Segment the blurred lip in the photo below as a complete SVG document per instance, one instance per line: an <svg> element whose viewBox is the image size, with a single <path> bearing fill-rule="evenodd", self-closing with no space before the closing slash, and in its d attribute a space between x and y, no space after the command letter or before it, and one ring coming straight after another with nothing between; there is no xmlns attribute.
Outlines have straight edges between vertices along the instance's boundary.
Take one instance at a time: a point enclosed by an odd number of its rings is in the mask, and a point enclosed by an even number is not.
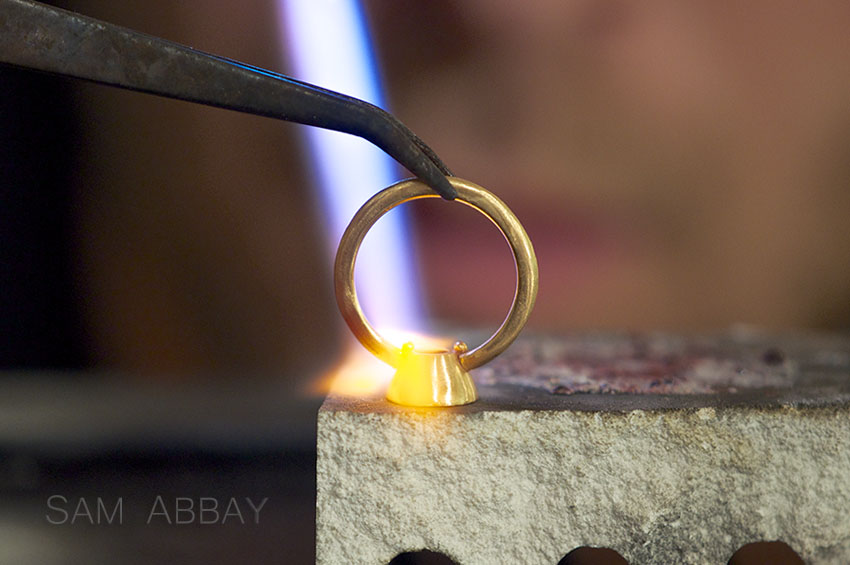
<svg viewBox="0 0 850 565"><path fill-rule="evenodd" d="M570 207L548 210L520 205L516 207L515 212L533 241L538 242L541 247L568 250L574 253L587 254L610 253L622 238L620 223L610 216L588 208Z"/></svg>
<svg viewBox="0 0 850 565"><path fill-rule="evenodd" d="M561 284L576 286L593 283L596 278L605 274L605 267L618 260L623 260L636 253L637 238L626 229L627 221L616 214L590 207L575 205L560 204L548 210L520 204L514 211L525 227L535 247L542 276L552 276Z"/></svg>
<svg viewBox="0 0 850 565"><path fill-rule="evenodd" d="M536 202L507 202L525 228L535 248L541 275L541 296L558 291L559 299L579 300L582 288L592 287L603 277L612 275L612 268L640 252L640 238L629 229L630 224L627 216L592 206L583 206L564 199L547 205ZM427 265L438 265L441 272L430 276L433 282L447 275L453 282L452 287L459 290L465 288L466 292L487 295L496 284L481 284L485 281L500 281L505 275L511 257L504 241L490 230L482 230L480 225L460 224L444 225L439 217L432 217L428 223L428 244L425 248L424 257ZM470 266L464 275L449 267L451 263ZM448 255L441 250L452 249ZM567 287L571 292L563 292Z"/></svg>

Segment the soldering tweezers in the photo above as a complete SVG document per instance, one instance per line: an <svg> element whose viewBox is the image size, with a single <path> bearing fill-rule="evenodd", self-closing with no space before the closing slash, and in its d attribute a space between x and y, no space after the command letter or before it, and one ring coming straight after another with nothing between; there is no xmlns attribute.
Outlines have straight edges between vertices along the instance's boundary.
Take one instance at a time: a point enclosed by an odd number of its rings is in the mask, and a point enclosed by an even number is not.
<svg viewBox="0 0 850 565"><path fill-rule="evenodd" d="M445 177L452 174L433 151L393 115L367 102L282 75L71 12L28 0L0 0L0 63L84 79L99 83L348 133L364 138L379 147L446 199L453 199L457 193Z"/></svg>

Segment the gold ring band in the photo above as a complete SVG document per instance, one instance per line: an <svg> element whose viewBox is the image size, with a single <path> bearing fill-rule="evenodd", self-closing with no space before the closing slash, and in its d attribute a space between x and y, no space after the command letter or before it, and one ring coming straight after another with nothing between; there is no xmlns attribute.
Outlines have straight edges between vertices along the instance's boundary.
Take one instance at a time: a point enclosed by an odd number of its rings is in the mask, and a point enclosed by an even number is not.
<svg viewBox="0 0 850 565"><path fill-rule="evenodd" d="M499 198L476 184L454 177L449 177L449 181L458 190L457 200L481 212L495 224L506 238L514 256L517 278L515 294L508 314L498 330L483 344L459 355L460 362L467 371L485 364L504 351L516 338L524 326L532 310L537 294L539 279L537 262L532 244L522 225L513 213ZM396 367L402 350L387 341L367 322L357 298L354 281L354 267L359 248L367 232L377 220L390 210L403 203L422 198L440 198L427 185L417 180L406 180L395 184L376 194L360 208L343 234L336 255L334 271L336 299L342 315L352 332L365 348L389 365Z"/></svg>

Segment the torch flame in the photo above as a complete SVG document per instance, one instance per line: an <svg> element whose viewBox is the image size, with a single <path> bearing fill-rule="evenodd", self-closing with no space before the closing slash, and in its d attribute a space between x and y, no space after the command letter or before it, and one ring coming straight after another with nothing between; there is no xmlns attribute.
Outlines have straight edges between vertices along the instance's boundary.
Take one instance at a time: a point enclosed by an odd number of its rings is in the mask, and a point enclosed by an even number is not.
<svg viewBox="0 0 850 565"><path fill-rule="evenodd" d="M382 98L374 59L363 15L358 0L338 0L332 4L312 0L278 0L279 27L287 40L289 60L298 78L369 101L382 107ZM423 299L418 282L404 209L383 217L363 243L358 255L357 284L363 309L385 337L397 345L412 341L419 348L447 348L449 340L385 329L389 327L403 327L421 331L426 329ZM346 226L358 208L376 192L397 180L398 168L383 152L359 138L335 132L309 128L306 134L321 190L331 251L330 258ZM363 398L383 396L393 376L394 369L378 360L357 344L352 344L336 367L318 381L311 392Z"/></svg>
<svg viewBox="0 0 850 565"><path fill-rule="evenodd" d="M297 78L366 100L378 106L383 105L376 67L362 10L357 0L337 0L331 3L312 0L278 0L279 27L287 41L289 59ZM360 249L356 275L362 307L376 327L401 327L425 330L423 296L420 290L404 210L399 210L382 218ZM330 247L330 261L345 228L359 207L378 191L398 180L398 167L386 154L364 140L350 135L314 128L307 128L306 135L321 191Z"/></svg>

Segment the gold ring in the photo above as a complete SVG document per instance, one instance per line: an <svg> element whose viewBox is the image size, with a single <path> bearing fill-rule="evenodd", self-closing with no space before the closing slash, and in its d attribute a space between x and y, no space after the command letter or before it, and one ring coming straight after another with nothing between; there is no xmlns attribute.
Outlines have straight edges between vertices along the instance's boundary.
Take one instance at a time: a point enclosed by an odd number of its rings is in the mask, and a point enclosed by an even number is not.
<svg viewBox="0 0 850 565"><path fill-rule="evenodd" d="M475 349L459 352L459 362L467 371L485 364L504 351L516 338L524 326L532 310L537 294L539 279L537 262L531 241L520 222L509 208L497 197L478 185L456 177L449 177L449 182L458 190L457 200L479 211L494 223L506 238L514 256L517 277L515 294L508 314L498 330L487 340ZM335 261L335 295L342 315L351 331L364 347L384 362L396 368L402 355L402 349L388 342L366 320L358 300L354 282L354 267L359 248L366 234L376 221L391 209L403 203L423 198L440 198L433 190L420 181L411 179L399 182L376 194L359 209L341 238Z"/></svg>

